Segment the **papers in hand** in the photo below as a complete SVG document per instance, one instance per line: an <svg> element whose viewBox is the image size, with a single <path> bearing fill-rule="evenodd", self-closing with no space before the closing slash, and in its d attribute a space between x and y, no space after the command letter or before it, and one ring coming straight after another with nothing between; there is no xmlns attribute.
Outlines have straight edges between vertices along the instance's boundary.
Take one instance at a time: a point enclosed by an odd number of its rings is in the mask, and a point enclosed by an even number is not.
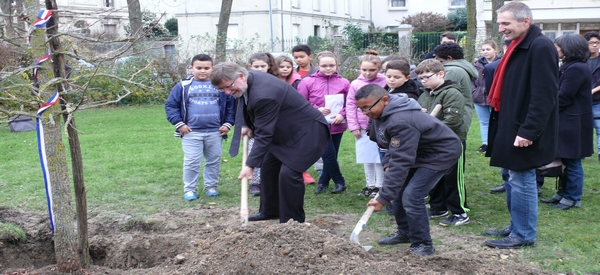
<svg viewBox="0 0 600 275"><path fill-rule="evenodd" d="M344 104L344 98L343 94L336 94L334 95L325 95L325 108L327 108L331 111L330 114L326 115L325 114L325 118L330 125L334 120L335 118L335 115L339 114L343 108Z"/></svg>

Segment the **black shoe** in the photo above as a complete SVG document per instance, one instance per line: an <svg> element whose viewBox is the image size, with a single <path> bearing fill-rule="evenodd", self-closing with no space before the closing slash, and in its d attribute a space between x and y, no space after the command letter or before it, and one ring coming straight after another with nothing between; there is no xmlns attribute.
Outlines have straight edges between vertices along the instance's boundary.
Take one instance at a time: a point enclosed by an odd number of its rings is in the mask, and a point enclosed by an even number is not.
<svg viewBox="0 0 600 275"><path fill-rule="evenodd" d="M411 245L410 251L421 256L427 256L435 254L435 248L431 245L430 245L421 244L413 248Z"/></svg>
<svg viewBox="0 0 600 275"><path fill-rule="evenodd" d="M549 199L540 199L540 202L550 204L556 204L560 202L560 199L557 199L553 197Z"/></svg>
<svg viewBox="0 0 600 275"><path fill-rule="evenodd" d="M537 193L538 197L541 197L542 193L542 191L541 186L537 186Z"/></svg>
<svg viewBox="0 0 600 275"><path fill-rule="evenodd" d="M508 236L503 238L494 240L487 240L485 241L485 245L495 248L504 249L517 248L521 248L525 246L530 246L534 244L534 242L530 241L525 241L519 238L515 237Z"/></svg>
<svg viewBox="0 0 600 275"><path fill-rule="evenodd" d="M346 190L348 188L344 185L340 184L336 184L332 190L331 193L335 194L339 194Z"/></svg>
<svg viewBox="0 0 600 275"><path fill-rule="evenodd" d="M410 239L409 239L408 235L405 234L398 231L397 231L384 238L380 238L378 241L378 244L383 245L391 245L403 243L410 243Z"/></svg>
<svg viewBox="0 0 600 275"><path fill-rule="evenodd" d="M568 205L561 203L557 203L557 204L550 206L549 207L549 208L563 210L567 210L572 208L576 206L574 204L572 205Z"/></svg>
<svg viewBox="0 0 600 275"><path fill-rule="evenodd" d="M502 193L506 191L504 184L501 185L490 190L490 192L491 194Z"/></svg>
<svg viewBox="0 0 600 275"><path fill-rule="evenodd" d="M488 148L487 144L484 144L480 146L476 151L477 153L481 153L482 154L486 152L487 150L487 146Z"/></svg>
<svg viewBox="0 0 600 275"><path fill-rule="evenodd" d="M506 227L506 228L498 230L493 230L495 229L490 230L486 230L484 231L484 235L493 235L505 237L509 236L511 232L511 229L508 227Z"/></svg>
<svg viewBox="0 0 600 275"><path fill-rule="evenodd" d="M268 216L260 212L258 212L258 213L250 215L248 218L248 221L259 221L264 220L279 219L279 217L275 216Z"/></svg>
<svg viewBox="0 0 600 275"><path fill-rule="evenodd" d="M429 210L428 213L428 215L430 219L437 218L444 218L449 216L449 212L447 210L441 211Z"/></svg>
<svg viewBox="0 0 600 275"><path fill-rule="evenodd" d="M316 194L320 194L326 191L327 187L327 186L319 184L318 186L317 184L317 187L314 192Z"/></svg>

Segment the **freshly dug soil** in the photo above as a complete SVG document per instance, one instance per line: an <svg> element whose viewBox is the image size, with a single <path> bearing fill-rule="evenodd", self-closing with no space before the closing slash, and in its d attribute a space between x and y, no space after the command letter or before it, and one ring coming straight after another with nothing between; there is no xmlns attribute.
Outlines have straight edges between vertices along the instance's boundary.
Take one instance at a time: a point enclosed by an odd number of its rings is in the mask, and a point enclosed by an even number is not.
<svg viewBox="0 0 600 275"><path fill-rule="evenodd" d="M422 257L408 252L408 243L389 248L376 246L368 252L359 245L349 243L349 236L359 217L352 214L329 214L309 217L304 225L293 221L281 225L275 220L249 223L247 227L241 227L237 208L224 209L201 205L189 210L158 213L141 222L127 217L96 217L89 220L89 242L93 265L84 272L90 274L320 274L549 274L529 263L520 263L516 256L520 250L497 250L482 246L484 237L458 235L437 226L431 226L437 252L436 256ZM27 232L27 241L22 243L0 240L0 269L5 274L58 274L54 258L53 246L47 216L43 214L0 207L0 221L17 224ZM361 242L369 245L375 243L379 235L365 229L360 235Z"/></svg>

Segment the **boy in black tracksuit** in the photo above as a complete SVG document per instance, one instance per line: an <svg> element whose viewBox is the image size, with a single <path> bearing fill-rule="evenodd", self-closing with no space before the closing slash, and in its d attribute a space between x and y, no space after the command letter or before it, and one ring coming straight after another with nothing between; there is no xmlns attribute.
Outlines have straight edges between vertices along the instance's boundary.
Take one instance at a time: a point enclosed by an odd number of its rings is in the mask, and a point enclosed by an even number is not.
<svg viewBox="0 0 600 275"><path fill-rule="evenodd" d="M426 205L423 199L435 184L458 159L462 151L460 140L450 129L437 119L422 111L419 104L404 94L390 95L386 90L375 84L369 84L358 90L355 96L356 102L361 111L371 119L368 131L370 139L377 143L379 147L388 149L387 153L382 162L385 171L384 183L378 195L366 205L375 207L376 212L381 210L384 205L394 201L395 214L398 230L389 236L379 240L379 244L411 243L410 251L419 255L431 255L435 253L430 236ZM412 177L407 181L409 172L413 173Z"/></svg>

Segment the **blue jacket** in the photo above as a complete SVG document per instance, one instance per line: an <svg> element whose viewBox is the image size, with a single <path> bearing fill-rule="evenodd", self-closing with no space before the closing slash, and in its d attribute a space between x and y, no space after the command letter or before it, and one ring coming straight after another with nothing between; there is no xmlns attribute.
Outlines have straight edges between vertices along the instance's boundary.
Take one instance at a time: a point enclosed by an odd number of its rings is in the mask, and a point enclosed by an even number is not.
<svg viewBox="0 0 600 275"><path fill-rule="evenodd" d="M165 105L166 116L168 121L176 127L175 134L176 137L181 137L178 128L186 124L188 119L187 112L187 103L189 95L189 87L193 80L193 76L190 76L175 85L172 89ZM219 98L220 120L221 125L225 126L231 129L235 120L235 101L233 97L224 93L219 93ZM226 135L222 138L227 139Z"/></svg>

